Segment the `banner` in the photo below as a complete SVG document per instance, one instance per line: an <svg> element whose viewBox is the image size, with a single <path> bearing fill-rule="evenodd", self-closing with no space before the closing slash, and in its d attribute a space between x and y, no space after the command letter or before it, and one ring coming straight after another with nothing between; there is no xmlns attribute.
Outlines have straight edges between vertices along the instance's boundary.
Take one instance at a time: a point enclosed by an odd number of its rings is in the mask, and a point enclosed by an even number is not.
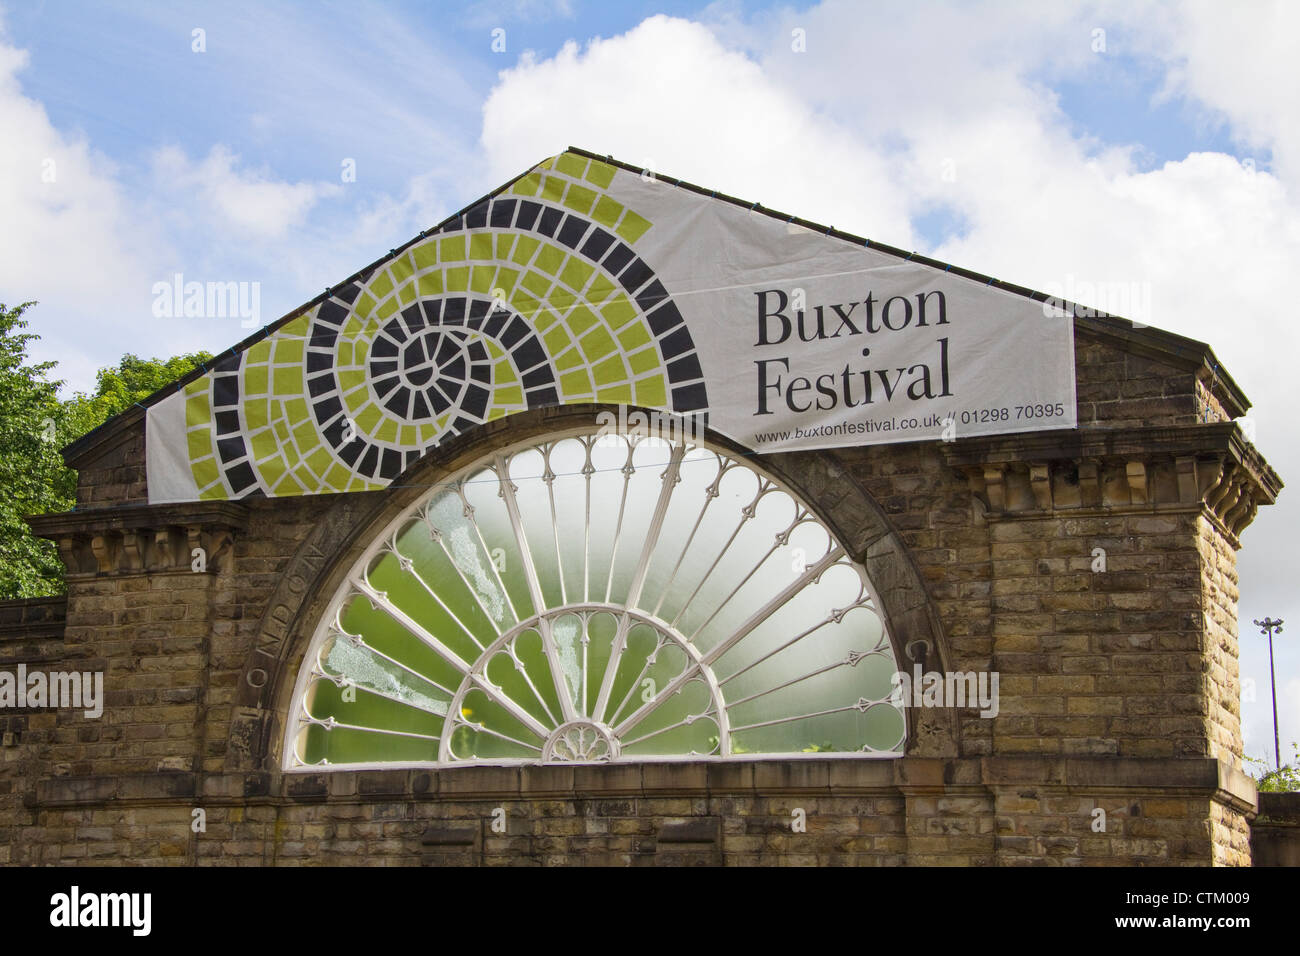
<svg viewBox="0 0 1300 956"><path fill-rule="evenodd" d="M490 420L534 407L595 402L643 406L697 419L759 453L1064 428L1076 426L1072 319L1029 298L568 151L546 161L492 197L403 249L236 352L147 411L147 465L151 503L370 490L384 487L437 443Z"/></svg>

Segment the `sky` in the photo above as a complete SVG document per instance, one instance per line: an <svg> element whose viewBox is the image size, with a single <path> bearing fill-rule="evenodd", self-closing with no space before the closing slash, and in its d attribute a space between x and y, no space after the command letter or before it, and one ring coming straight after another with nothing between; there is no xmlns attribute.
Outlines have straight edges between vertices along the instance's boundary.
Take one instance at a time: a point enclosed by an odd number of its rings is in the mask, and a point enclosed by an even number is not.
<svg viewBox="0 0 1300 956"><path fill-rule="evenodd" d="M57 360L65 394L93 387L95 371L128 352L159 357L200 349L222 352L250 333L240 320L155 317L153 285L181 274L187 280L258 283L258 325L266 325L549 155L576 146L1045 292L1101 283L1139 283L1144 323L1207 342L1251 400L1254 441L1284 481L1300 482L1300 442L1289 405L1300 338L1287 291L1300 255L1300 4L1289 2L862 2L783 4L507 0L464 3L0 2L0 302L40 301L30 313L36 360ZM1290 621L1275 646L1282 744L1300 739L1300 591L1295 584L1300 497L1287 490L1243 534L1239 609L1247 755L1270 757L1273 744L1267 641L1250 622L1268 615Z"/></svg>

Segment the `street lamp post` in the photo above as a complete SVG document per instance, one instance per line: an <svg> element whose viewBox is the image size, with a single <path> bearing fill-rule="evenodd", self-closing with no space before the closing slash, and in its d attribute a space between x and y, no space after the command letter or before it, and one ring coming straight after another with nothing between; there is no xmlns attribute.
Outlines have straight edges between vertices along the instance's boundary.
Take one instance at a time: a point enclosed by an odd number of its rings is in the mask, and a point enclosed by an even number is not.
<svg viewBox="0 0 1300 956"><path fill-rule="evenodd" d="M1270 667L1270 680L1272 699L1273 717L1275 740L1275 760L1276 768L1280 770L1280 750L1276 701L1276 694L1273 659L1273 633L1281 633L1283 623L1281 619L1274 620L1267 617L1262 621L1254 620L1254 624L1261 628L1260 633L1268 635L1269 641Z"/></svg>

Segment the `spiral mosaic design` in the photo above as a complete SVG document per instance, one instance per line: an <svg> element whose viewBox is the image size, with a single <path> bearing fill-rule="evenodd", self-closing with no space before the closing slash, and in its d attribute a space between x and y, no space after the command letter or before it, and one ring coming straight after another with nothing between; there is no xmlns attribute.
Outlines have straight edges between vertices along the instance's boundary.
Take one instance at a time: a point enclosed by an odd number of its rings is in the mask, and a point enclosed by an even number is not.
<svg viewBox="0 0 1300 956"><path fill-rule="evenodd" d="M703 374L691 336L668 290L632 247L653 224L603 193L616 171L605 164L566 152L379 265L362 278L333 289L328 298L187 386L186 423L192 472L201 498L290 495L383 488L437 443L492 419L535 407L590 402L634 404L682 413L703 413L709 407Z"/></svg>

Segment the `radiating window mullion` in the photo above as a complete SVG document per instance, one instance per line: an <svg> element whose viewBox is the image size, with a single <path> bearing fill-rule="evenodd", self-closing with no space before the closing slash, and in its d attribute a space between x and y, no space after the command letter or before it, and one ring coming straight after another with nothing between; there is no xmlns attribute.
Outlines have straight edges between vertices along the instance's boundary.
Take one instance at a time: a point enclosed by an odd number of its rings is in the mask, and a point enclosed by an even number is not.
<svg viewBox="0 0 1300 956"><path fill-rule="evenodd" d="M836 611L829 614L822 620L811 626L734 673L719 681L720 686L724 685L785 650L829 624L836 620L836 615L843 612ZM855 604L850 607L864 606Z"/></svg>
<svg viewBox="0 0 1300 956"><path fill-rule="evenodd" d="M740 733L758 728L778 725L855 710L865 713L870 706L885 703L889 698L887 697L877 701L869 701L865 698L861 698L855 703L812 713L794 715L731 728L733 733Z"/></svg>
<svg viewBox="0 0 1300 956"><path fill-rule="evenodd" d="M822 559L810 566L790 585L761 607L744 622L728 637L702 655L700 663L704 666L710 666L728 650L747 635L808 585L819 578L824 571L833 565L843 557L843 550L838 546L834 546Z"/></svg>
<svg viewBox="0 0 1300 956"><path fill-rule="evenodd" d="M556 716L536 686L526 667L518 656L514 648L514 642L518 636L506 645L507 652L514 664L515 668L522 676L534 697L538 702L542 709L556 726L564 722L561 718Z"/></svg>
<svg viewBox="0 0 1300 956"><path fill-rule="evenodd" d="M518 739L480 723L474 723L463 718L456 718L453 731L460 726L470 727L476 732L490 735L533 751L541 752L542 748ZM453 762L467 762L477 758L457 758L453 757Z"/></svg>
<svg viewBox="0 0 1300 956"><path fill-rule="evenodd" d="M636 444L629 442L627 460L622 470L623 480L620 503L613 542L611 548L606 586L603 600L607 603L611 600L612 586L621 540L623 522L631 479L636 470L633 461Z"/></svg>
<svg viewBox="0 0 1300 956"><path fill-rule="evenodd" d="M412 560L397 550L395 542L390 542L388 549L397 559L404 572L416 581L444 612L481 652L485 647L472 630L442 599L415 568ZM381 593L370 584L367 575L364 579L368 587L376 593ZM479 602L480 608L491 621L491 617ZM443 547L443 554L447 553Z"/></svg>
<svg viewBox="0 0 1300 956"><path fill-rule="evenodd" d="M742 510L742 517L724 545L670 623L674 628L679 624L697 595L725 557L746 523L754 518L758 505L762 498L773 485L761 481L759 489L752 502Z"/></svg>
<svg viewBox="0 0 1300 956"><path fill-rule="evenodd" d="M565 723L578 719L579 715L572 699L559 657L558 649L555 643L550 620L545 617L538 619L537 630L542 640L544 650L560 704L564 713Z"/></svg>
<svg viewBox="0 0 1300 956"><path fill-rule="evenodd" d="M583 442L585 451L585 460L582 472L584 479L584 507L583 587L583 602L590 602L591 558L591 520L592 498L592 478L595 473L592 457L595 439L590 438Z"/></svg>
<svg viewBox="0 0 1300 956"><path fill-rule="evenodd" d="M676 559L670 575L662 587L660 596L651 613L657 617L660 613L664 602L671 593L672 587L698 532L704 521L710 506L719 496L719 485L728 467L724 465L713 483L705 489L705 501L696 518L691 531Z"/></svg>
<svg viewBox="0 0 1300 956"><path fill-rule="evenodd" d="M835 547L826 557L809 568L790 585L765 604L749 618L729 637L704 654L697 658L653 698L613 729L615 734L620 737L624 730L643 718L643 713L653 709L683 686L690 679L708 667L727 650L798 593L843 555L841 549Z"/></svg>
<svg viewBox="0 0 1300 956"><path fill-rule="evenodd" d="M609 697L621 662L627 635L630 628L630 616L626 610L620 615L617 633L611 647L611 652L602 681L601 687L592 717L603 721Z"/></svg>
<svg viewBox="0 0 1300 956"><path fill-rule="evenodd" d="M643 547L630 585L625 603L626 607L634 607L638 605L651 558L661 532L664 517L677 483L681 462L687 451L686 445L678 443L673 446L669 461L661 480L662 484Z"/></svg>
<svg viewBox="0 0 1300 956"><path fill-rule="evenodd" d="M433 680L367 643L358 635L353 635L343 630L339 630L334 633L367 652L393 665L451 697L454 696L455 691L445 687Z"/></svg>
<svg viewBox="0 0 1300 956"><path fill-rule="evenodd" d="M503 456L497 454L496 459L501 485L501 493L506 503L508 514L516 537L517 545L523 561L531 595L538 613L542 612L546 606L537 572L523 527L515 492L515 487L509 476L508 466ZM555 686L557 696L568 722L576 717L559 665L558 656L548 622L541 618L537 629L542 639L544 649Z"/></svg>
<svg viewBox="0 0 1300 956"><path fill-rule="evenodd" d="M650 732L639 737L624 741L624 747L630 747L659 735L691 725L697 721L712 717L708 710L702 713L689 716L674 723Z"/></svg>
<svg viewBox="0 0 1300 956"><path fill-rule="evenodd" d="M317 718L308 714L300 719L300 724L306 724L325 727L327 731L335 729L345 729L354 731L389 735L436 741L441 740L438 736L409 731L401 731L347 723L336 719L332 716L328 718Z"/></svg>
<svg viewBox="0 0 1300 956"><path fill-rule="evenodd" d="M550 529L550 536L554 548L557 574L561 598L561 604L568 604L568 600L564 569L564 563L560 541L559 523L555 499L554 484L556 476L552 468L550 457L556 445L550 445L543 450L544 471L542 479L546 485L551 516Z"/></svg>
<svg viewBox="0 0 1300 956"><path fill-rule="evenodd" d="M404 628L431 648L449 664L458 670L464 675L469 673L472 666L444 644L435 636L390 601L362 578L354 578L353 585L373 603Z"/></svg>
<svg viewBox="0 0 1300 956"><path fill-rule="evenodd" d="M589 629L590 615L583 615L582 620L582 633L580 640L582 650L581 677L577 694L579 699L577 708L583 716L592 716L587 713L586 702L589 696L588 691L589 676L588 671L588 656L590 641L590 633Z"/></svg>
<svg viewBox="0 0 1300 956"><path fill-rule="evenodd" d="M727 706L733 708L786 688L816 676L841 667L854 665L861 657L852 659L848 658L835 661L817 668L798 677L793 678L777 685L736 700L729 700Z"/></svg>
<svg viewBox="0 0 1300 956"><path fill-rule="evenodd" d="M530 595L534 605L533 614L542 613L546 607L537 572L523 527L515 492L515 487L509 475L507 460L498 454L495 459L495 466L500 486L500 494L505 502L508 515L516 541L516 545L524 565Z"/></svg>
<svg viewBox="0 0 1300 956"><path fill-rule="evenodd" d="M497 692L501 689L489 680L484 672L475 671L468 675L468 680L492 700L503 706L506 711L544 740L548 735L551 729L546 727L535 717L510 698Z"/></svg>
<svg viewBox="0 0 1300 956"><path fill-rule="evenodd" d="M503 579L500 572L492 558L492 550L488 546L476 517L476 510L469 502L464 493L464 481L456 484L456 490L465 506L466 516L470 524L474 529L476 537L483 552L487 557L487 563L490 568L505 599L510 608L515 621L523 620L527 615L522 615Z"/></svg>
<svg viewBox="0 0 1300 956"><path fill-rule="evenodd" d="M451 610L415 567L414 561L399 551L395 539L390 546L390 550L398 559L403 570L417 582L424 590L470 639L482 652L487 647L462 620ZM502 633L500 628L480 598L478 593L459 567L446 547L443 533L430 531L439 547L457 573L457 575L498 636Z"/></svg>
<svg viewBox="0 0 1300 956"><path fill-rule="evenodd" d="M633 695L640 686L642 681L659 653L668 641L662 634L657 634L657 644L655 650L649 655L631 684L628 691L615 709L607 712L610 721L614 720L623 710L627 706ZM623 724L613 728L616 735ZM684 673L690 671L688 667ZM631 716L635 716L636 712Z"/></svg>
<svg viewBox="0 0 1300 956"><path fill-rule="evenodd" d="M777 551L784 546L779 534L777 540L759 560L733 588L729 594L723 599L704 622L699 625L686 639L693 642L722 611L726 606ZM797 524L800 518L796 517L796 522L785 530L785 535L787 542L789 533Z"/></svg>
<svg viewBox="0 0 1300 956"><path fill-rule="evenodd" d="M345 687L349 685L368 694L376 696L435 717L445 718L446 712L440 713L436 711L404 699L394 696L383 691L346 678L338 679L326 672L319 672L315 678L319 680L325 680L337 687Z"/></svg>

